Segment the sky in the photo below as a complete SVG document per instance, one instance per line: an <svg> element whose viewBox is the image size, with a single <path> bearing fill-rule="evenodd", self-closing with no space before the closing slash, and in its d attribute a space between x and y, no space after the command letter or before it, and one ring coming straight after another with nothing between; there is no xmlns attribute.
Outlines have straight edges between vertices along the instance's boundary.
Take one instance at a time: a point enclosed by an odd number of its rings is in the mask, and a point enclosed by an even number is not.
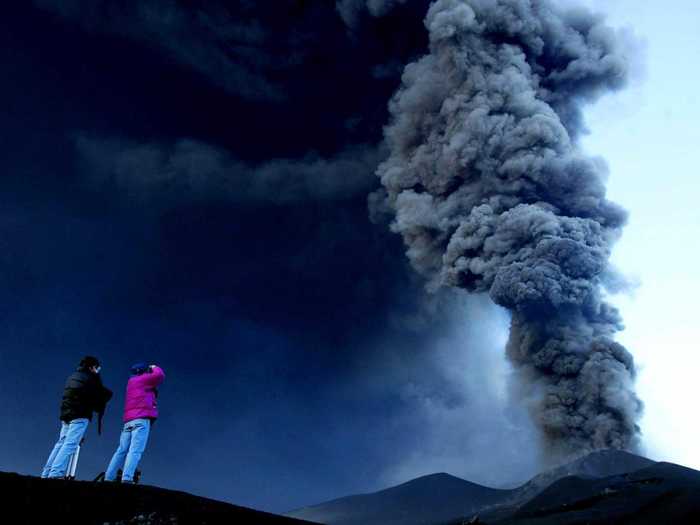
<svg viewBox="0 0 700 525"><path fill-rule="evenodd" d="M403 64L425 52L427 35L421 24L427 2L402 3L380 18L354 2L275 2L276 10L258 9L252 2L210 3L206 9L158 0L126 8L122 3L39 0L12 8L0 22L0 53L7 73L0 87L0 156L5 164L0 184L0 420L0 470L38 474L58 432L58 410L63 383L83 354L94 354L103 361L103 381L115 391L101 437L91 428L78 472L85 480L104 470L117 443L124 386L131 363L144 360L162 365L167 376L160 395L161 413L142 464L146 482L276 512L397 483L440 470L496 487L528 478L539 466L535 434L523 408L511 402L509 369L502 352L508 329L507 313L485 299L455 292L427 298L422 281L408 265L400 239L368 216L366 195L379 185L373 172L384 153L381 141L389 97L397 89ZM585 149L606 159L610 167L609 196L630 211L630 221L613 255L614 264L637 285L633 293L613 297L627 323L620 337L639 364L638 391L647 408L641 423L647 455L700 468L695 442L700 427L693 416L696 326L691 317L699 285L695 266L698 186L693 173L697 139L693 65L699 44L695 30L700 12L690 1L669 5L588 1L630 40L635 73L629 87L588 108Z"/></svg>

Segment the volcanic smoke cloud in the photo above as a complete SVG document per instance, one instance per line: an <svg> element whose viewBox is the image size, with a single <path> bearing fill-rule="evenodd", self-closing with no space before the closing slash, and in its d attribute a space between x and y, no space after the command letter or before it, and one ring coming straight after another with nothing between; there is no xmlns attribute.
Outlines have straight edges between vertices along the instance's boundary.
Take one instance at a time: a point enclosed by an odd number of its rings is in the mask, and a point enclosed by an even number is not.
<svg viewBox="0 0 700 525"><path fill-rule="evenodd" d="M584 10L560 11L544 0L439 0L430 7L425 21L430 37L430 53L405 68L402 85L390 103L391 122L384 133L392 154L377 170L384 188L369 199L374 210L389 209L393 214L392 228L403 236L412 265L429 278L431 287L452 286L485 293L513 314L507 354L517 371L551 460L600 448L635 449L641 405L633 390L635 371L632 355L612 338L622 327L618 311L602 299L602 289L612 272L607 259L626 219L625 212L605 198L605 163L583 155L576 142L583 129L580 106L625 83L626 68L613 32L597 17Z"/></svg>

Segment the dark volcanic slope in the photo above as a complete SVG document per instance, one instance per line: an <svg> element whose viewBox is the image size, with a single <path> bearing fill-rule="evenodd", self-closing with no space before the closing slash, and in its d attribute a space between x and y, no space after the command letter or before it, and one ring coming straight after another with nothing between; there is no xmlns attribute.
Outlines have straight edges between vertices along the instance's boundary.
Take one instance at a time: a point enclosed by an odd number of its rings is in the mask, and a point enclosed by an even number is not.
<svg viewBox="0 0 700 525"><path fill-rule="evenodd" d="M415 479L401 485L374 493L347 497L290 512L289 516L335 525L435 525L479 514L493 521L512 517L530 501L548 487L563 478L580 480L585 486L586 480L594 480L631 472L656 464L649 459L622 451L602 450L587 455L569 463L541 473L527 483L513 490L501 490L484 487L446 474L436 474Z"/></svg>
<svg viewBox="0 0 700 525"><path fill-rule="evenodd" d="M492 489L479 485L442 473L418 478L398 486L374 493L347 497L291 512L289 516L337 525L404 525L437 523L459 516L467 515L486 504L502 501L512 491Z"/></svg>
<svg viewBox="0 0 700 525"><path fill-rule="evenodd" d="M513 494L513 499L522 502L530 499L559 479L569 476L575 476L583 478L601 478L635 471L655 464L655 462L647 458L619 450L601 450L589 454L571 462L540 473L524 485L516 489Z"/></svg>
<svg viewBox="0 0 700 525"><path fill-rule="evenodd" d="M150 525L171 524L231 524L290 525L306 523L302 521L261 512L179 492L148 486L130 486L118 484L55 480L45 480L40 478L0 472L0 492L2 504L2 516L12 518L1 523L23 524L64 523L87 524L146 524Z"/></svg>
<svg viewBox="0 0 700 525"><path fill-rule="evenodd" d="M657 463L649 467L629 473L600 478L584 478L573 476L560 479L506 517L481 513L479 523L493 525L524 525L611 524L646 525L670 523L677 524L700 524L700 472L670 463Z"/></svg>

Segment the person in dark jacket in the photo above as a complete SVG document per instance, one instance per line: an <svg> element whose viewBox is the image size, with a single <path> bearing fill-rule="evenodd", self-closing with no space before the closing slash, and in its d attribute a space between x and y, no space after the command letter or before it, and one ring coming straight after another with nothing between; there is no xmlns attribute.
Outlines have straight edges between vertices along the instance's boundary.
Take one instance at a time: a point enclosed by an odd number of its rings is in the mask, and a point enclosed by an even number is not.
<svg viewBox="0 0 700 525"><path fill-rule="evenodd" d="M98 433L101 431L101 420L107 403L112 396L112 392L103 385L99 374L101 366L97 358L90 356L85 356L81 361L77 370L68 377L65 386L60 411L61 427L59 437L42 471L41 478L61 478L65 476L69 461L77 449L85 433L95 411L99 417Z"/></svg>

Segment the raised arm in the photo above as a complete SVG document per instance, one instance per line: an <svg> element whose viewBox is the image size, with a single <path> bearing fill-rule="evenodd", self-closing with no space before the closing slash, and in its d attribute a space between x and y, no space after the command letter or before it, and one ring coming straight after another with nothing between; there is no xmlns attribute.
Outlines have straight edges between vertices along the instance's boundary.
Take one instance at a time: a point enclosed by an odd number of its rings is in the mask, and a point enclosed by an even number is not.
<svg viewBox="0 0 700 525"><path fill-rule="evenodd" d="M162 369L156 365L151 365L150 371L138 376L138 380L143 383L147 387L152 388L156 388L164 381L165 375Z"/></svg>

